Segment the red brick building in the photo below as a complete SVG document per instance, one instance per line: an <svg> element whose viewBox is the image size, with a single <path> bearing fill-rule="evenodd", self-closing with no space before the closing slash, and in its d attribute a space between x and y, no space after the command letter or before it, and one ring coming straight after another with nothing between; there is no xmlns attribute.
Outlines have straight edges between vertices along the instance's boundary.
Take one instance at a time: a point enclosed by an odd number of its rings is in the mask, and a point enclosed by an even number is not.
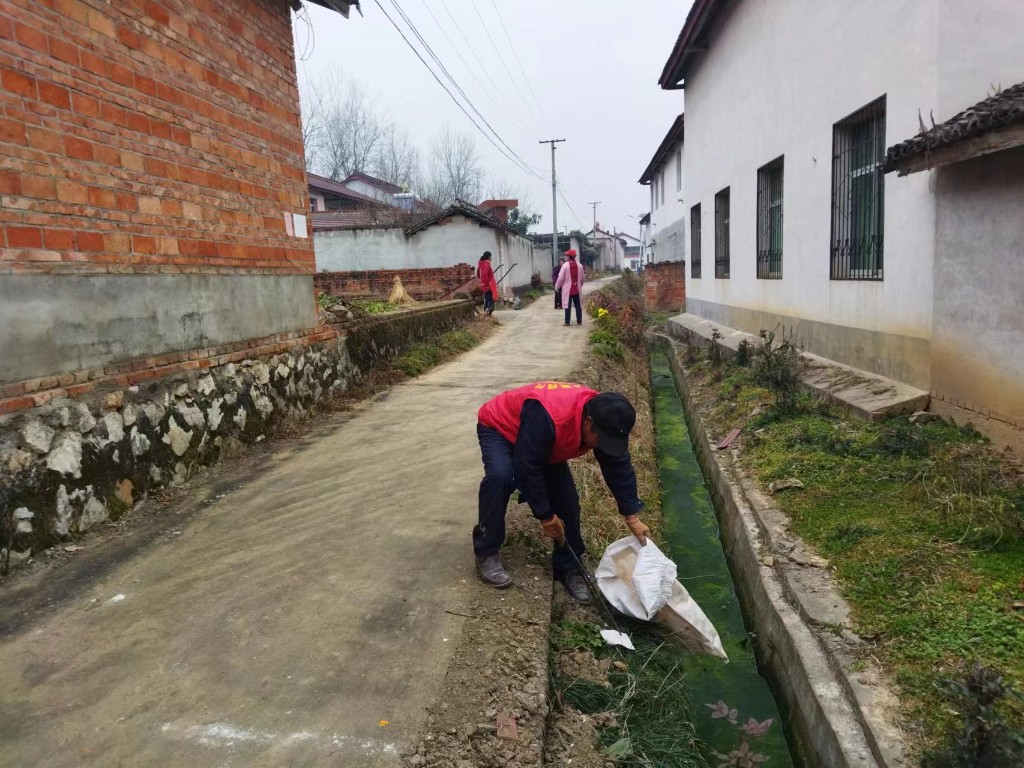
<svg viewBox="0 0 1024 768"><path fill-rule="evenodd" d="M0 0L0 361L0 398L15 396L20 382L71 375L100 370L112 363L302 331L315 325L312 278L314 266L289 3L285 0ZM334 0L319 2L347 15L348 4Z"/></svg>

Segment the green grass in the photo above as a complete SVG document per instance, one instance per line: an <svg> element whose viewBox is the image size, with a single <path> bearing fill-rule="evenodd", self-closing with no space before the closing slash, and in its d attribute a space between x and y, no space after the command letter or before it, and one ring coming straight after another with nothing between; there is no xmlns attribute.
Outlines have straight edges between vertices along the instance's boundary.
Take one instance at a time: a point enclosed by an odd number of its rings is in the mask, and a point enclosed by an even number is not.
<svg viewBox="0 0 1024 768"><path fill-rule="evenodd" d="M469 330L455 330L444 334L434 341L416 344L394 362L394 367L406 375L412 377L418 376L461 353L469 350L476 346L479 342L478 338Z"/></svg>
<svg viewBox="0 0 1024 768"><path fill-rule="evenodd" d="M588 714L612 712L619 725L599 729L599 736L608 754L616 757L619 766L657 766L661 768L696 768L708 765L709 750L695 735L691 721L691 704L684 685L685 679L678 668L686 651L676 646L665 645L658 630L648 625L632 624L623 627L630 635L636 648L635 652L623 652L606 647L597 632L597 625L564 619L554 627L553 650L562 652L585 648L594 651L598 657L611 657L620 664L611 668L607 685L584 679L554 679L554 686L558 700ZM592 645L591 636L596 636L598 642Z"/></svg>
<svg viewBox="0 0 1024 768"><path fill-rule="evenodd" d="M743 462L763 488L774 479L798 477L806 489L777 495L774 500L791 520L791 529L831 561L845 597L851 604L858 633L870 641L870 650L894 674L908 718L917 725L925 747L946 741L959 727L957 714L938 686L943 679L961 678L974 661L1003 671L1016 689L1024 689L1024 612L1012 606L1024 597L1024 490L1012 467L973 430L942 422L914 426L904 417L870 424L848 417L803 395L791 413L769 408L751 418L752 407L772 401L771 394L752 386L748 371L726 364L716 373L704 362L689 367L715 435L746 423ZM1018 728L1024 728L1024 712L1010 713Z"/></svg>
<svg viewBox="0 0 1024 768"><path fill-rule="evenodd" d="M369 300L367 301L353 302L351 306L356 309L371 315L392 312L402 309L400 305L384 300Z"/></svg>

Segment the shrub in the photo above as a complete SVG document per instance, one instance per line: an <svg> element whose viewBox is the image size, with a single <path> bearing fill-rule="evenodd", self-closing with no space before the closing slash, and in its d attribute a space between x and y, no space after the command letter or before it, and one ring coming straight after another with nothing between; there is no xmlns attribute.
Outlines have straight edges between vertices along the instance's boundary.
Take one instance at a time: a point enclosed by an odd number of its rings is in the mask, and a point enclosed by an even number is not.
<svg viewBox="0 0 1024 768"><path fill-rule="evenodd" d="M975 663L963 681L945 680L938 686L953 698L963 723L962 731L954 737L946 747L924 756L921 768L1009 768L1024 765L1024 736L1007 722L1004 711L1009 701L1024 702L1024 697L1005 682L1000 672L985 668L979 663Z"/></svg>
<svg viewBox="0 0 1024 768"><path fill-rule="evenodd" d="M756 383L772 391L776 397L776 407L785 410L792 410L801 387L800 377L804 367L803 357L791 336L784 336L781 342L776 344L776 331L760 330L760 336L763 342L755 349L752 360L752 372Z"/></svg>
<svg viewBox="0 0 1024 768"><path fill-rule="evenodd" d="M753 346L750 341L744 339L739 342L735 359L735 363L740 366L745 367L749 366L751 361Z"/></svg>

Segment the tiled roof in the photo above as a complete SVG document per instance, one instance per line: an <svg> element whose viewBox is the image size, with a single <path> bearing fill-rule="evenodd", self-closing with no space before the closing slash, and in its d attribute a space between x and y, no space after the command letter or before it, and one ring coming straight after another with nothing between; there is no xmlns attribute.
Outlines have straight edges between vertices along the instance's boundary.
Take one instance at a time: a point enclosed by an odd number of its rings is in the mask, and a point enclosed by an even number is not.
<svg viewBox="0 0 1024 768"><path fill-rule="evenodd" d="M342 211L312 212L312 223L314 232L323 231L341 231L348 230L405 227L410 221L416 221L416 215L402 209L377 206Z"/></svg>
<svg viewBox="0 0 1024 768"><path fill-rule="evenodd" d="M963 111L946 121L922 132L912 138L890 147L887 152L885 170L890 172L902 161L943 148L1011 126L1024 124L1024 82L1005 89Z"/></svg>
<svg viewBox="0 0 1024 768"><path fill-rule="evenodd" d="M458 199L454 204L419 221L415 224L407 228L407 234L411 235L428 227L442 219L458 214L474 220L481 224L503 231L518 235L518 233L510 227L483 213L470 203Z"/></svg>
<svg viewBox="0 0 1024 768"><path fill-rule="evenodd" d="M424 216L422 212L410 212L402 209L389 207L368 207L346 211L312 212L313 231L340 231L362 229L395 228L405 228L406 234L411 235L453 215L461 215L495 229L515 234L515 230L484 214L470 204L463 201L458 201L449 207Z"/></svg>
<svg viewBox="0 0 1024 768"><path fill-rule="evenodd" d="M690 57L706 48L706 40L705 31L711 24L724 4L722 0L696 0L691 7L675 45L663 69L658 82L663 89L672 90L683 88L679 83L684 77Z"/></svg>
<svg viewBox="0 0 1024 768"><path fill-rule="evenodd" d="M353 180L359 180L392 194L397 194L403 192L402 187L361 172L354 172L343 180L343 184Z"/></svg>
<svg viewBox="0 0 1024 768"><path fill-rule="evenodd" d="M372 205L384 205L385 203L367 195L355 191L345 186L341 183L327 178L310 173L308 176L310 189L325 191L337 196Z"/></svg>

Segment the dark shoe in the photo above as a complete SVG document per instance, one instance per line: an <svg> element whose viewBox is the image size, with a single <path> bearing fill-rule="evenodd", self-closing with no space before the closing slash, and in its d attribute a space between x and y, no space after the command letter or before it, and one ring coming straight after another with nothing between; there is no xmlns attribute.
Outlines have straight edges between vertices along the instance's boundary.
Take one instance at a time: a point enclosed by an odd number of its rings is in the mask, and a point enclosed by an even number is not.
<svg viewBox="0 0 1024 768"><path fill-rule="evenodd" d="M564 325L568 327L569 326L572 324L568 322L565 322Z"/></svg>
<svg viewBox="0 0 1024 768"><path fill-rule="evenodd" d="M581 603L589 603L592 599L584 577L578 570L561 577L560 580L569 596L574 600Z"/></svg>
<svg viewBox="0 0 1024 768"><path fill-rule="evenodd" d="M479 576L483 582L495 588L502 589L510 587L513 582L512 578L503 567L500 561L500 556L496 554L491 556L481 557L476 557L476 565Z"/></svg>

